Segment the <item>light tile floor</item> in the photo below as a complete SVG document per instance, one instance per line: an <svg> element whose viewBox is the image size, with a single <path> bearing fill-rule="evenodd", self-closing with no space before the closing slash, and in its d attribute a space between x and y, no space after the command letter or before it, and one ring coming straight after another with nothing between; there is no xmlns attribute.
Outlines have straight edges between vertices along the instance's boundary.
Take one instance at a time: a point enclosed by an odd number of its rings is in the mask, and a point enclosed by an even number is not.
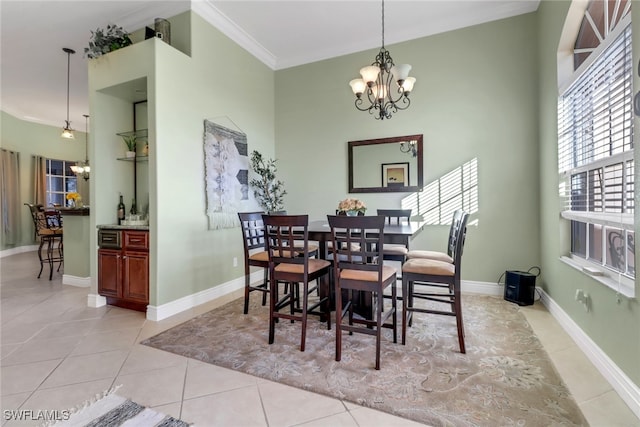
<svg viewBox="0 0 640 427"><path fill-rule="evenodd" d="M416 422L276 383L137 344L142 340L229 301L235 295L201 306L159 322L147 321L142 313L109 306L94 309L87 307L87 289L61 285L61 273L54 274L54 280L36 279L37 265L34 252L0 258L1 362L1 404L3 411L2 426L38 425L38 422L20 422L4 419L4 409L68 409L115 385L121 385L118 393L157 410L202 426L418 426ZM640 426L640 422L541 304L521 309L541 340L592 426Z"/></svg>

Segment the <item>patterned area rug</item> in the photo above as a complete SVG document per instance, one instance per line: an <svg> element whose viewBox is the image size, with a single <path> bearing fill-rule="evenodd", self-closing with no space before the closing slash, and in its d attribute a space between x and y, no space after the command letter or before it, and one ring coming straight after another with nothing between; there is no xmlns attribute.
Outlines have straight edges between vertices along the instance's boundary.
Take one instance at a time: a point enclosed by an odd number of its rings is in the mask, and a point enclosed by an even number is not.
<svg viewBox="0 0 640 427"><path fill-rule="evenodd" d="M248 315L242 315L242 298L206 313L144 341L146 345L285 384L345 400L434 426L517 426L588 425L580 410L555 370L548 356L517 306L497 297L465 295L463 301L467 354L459 354L454 317L416 314L412 327L408 329L407 345L393 344L390 330L384 329L380 371L374 370L375 352L375 337L358 334L343 334L342 362L335 362L335 327L330 331L314 317L310 317L305 352L299 352L300 324L282 321L276 325L275 344L268 345L268 307L260 306L258 297L254 297Z"/></svg>
<svg viewBox="0 0 640 427"><path fill-rule="evenodd" d="M44 427L54 426L59 427L114 427L118 426L141 427L189 427L191 424L145 407L114 393L115 387L67 412L62 410L60 420L43 423Z"/></svg>

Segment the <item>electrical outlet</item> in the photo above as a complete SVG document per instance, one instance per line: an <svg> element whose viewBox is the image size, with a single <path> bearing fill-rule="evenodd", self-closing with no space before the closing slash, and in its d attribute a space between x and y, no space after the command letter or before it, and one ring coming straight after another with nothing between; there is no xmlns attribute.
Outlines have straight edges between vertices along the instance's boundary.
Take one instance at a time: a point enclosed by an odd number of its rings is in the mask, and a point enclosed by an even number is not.
<svg viewBox="0 0 640 427"><path fill-rule="evenodd" d="M236 267L238 266L238 261L237 257L234 257L233 260L233 266Z"/></svg>

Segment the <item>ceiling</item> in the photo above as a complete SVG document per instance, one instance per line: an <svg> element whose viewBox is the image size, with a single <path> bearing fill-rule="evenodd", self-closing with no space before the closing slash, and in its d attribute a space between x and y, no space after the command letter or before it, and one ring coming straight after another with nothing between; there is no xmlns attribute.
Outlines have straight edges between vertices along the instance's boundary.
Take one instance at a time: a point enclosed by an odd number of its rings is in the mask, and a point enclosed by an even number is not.
<svg viewBox="0 0 640 427"><path fill-rule="evenodd" d="M381 2L369 0L339 1L290 0L224 1L209 0L141 1L104 1L96 0L68 1L0 0L1 62L1 86L0 97L2 110L20 119L62 127L66 118L67 56L61 49L67 47L77 51L70 59L70 119L74 129L84 130L84 114L89 114L87 70L87 60L83 53L91 31L111 23L120 25L130 32L151 24L156 17L170 17L191 8L274 70L281 69L360 51L381 47ZM535 11L540 0L386 0L385 5L385 46L392 44L476 24ZM345 70L345 85L353 76L355 70Z"/></svg>

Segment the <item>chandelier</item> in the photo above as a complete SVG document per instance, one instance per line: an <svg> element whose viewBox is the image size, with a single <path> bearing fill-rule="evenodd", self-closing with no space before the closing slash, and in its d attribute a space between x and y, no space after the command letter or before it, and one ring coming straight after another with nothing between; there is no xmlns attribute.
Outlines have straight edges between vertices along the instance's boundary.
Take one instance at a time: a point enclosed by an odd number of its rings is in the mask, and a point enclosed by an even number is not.
<svg viewBox="0 0 640 427"><path fill-rule="evenodd" d="M417 141L413 140L409 141L404 141L400 143L400 151L404 153L410 153L413 157L417 157Z"/></svg>
<svg viewBox="0 0 640 427"><path fill-rule="evenodd" d="M382 0L382 46L372 65L364 67L360 70L361 78L351 80L349 84L356 97L355 106L359 111L367 111L378 119L382 120L392 118L392 113L407 109L410 104L409 95L416 81L415 77L409 77L408 74L412 67L408 64L395 65L388 50L384 46L384 0Z"/></svg>
<svg viewBox="0 0 640 427"><path fill-rule="evenodd" d="M61 49L68 55L68 59L67 82L67 116L61 137L68 139L74 139L74 135L73 130L70 125L69 114L69 97L70 75L70 55L75 53L75 51L69 48L65 48Z"/></svg>
<svg viewBox="0 0 640 427"><path fill-rule="evenodd" d="M85 162L80 161L76 162L76 165L70 166L71 170L79 177L82 177L85 181L89 179L90 170L90 166L88 158L88 119L89 115L84 114L85 120Z"/></svg>

